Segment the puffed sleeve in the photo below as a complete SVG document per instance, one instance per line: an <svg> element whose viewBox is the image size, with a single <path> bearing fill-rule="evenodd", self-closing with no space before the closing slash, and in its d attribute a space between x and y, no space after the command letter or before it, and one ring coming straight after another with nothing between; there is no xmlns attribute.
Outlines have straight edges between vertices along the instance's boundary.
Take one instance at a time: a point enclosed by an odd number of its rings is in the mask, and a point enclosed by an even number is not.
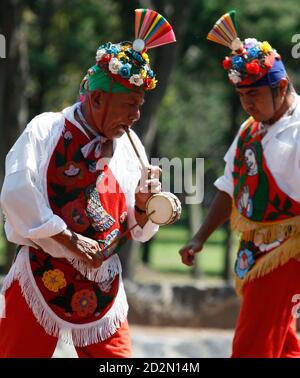
<svg viewBox="0 0 300 378"><path fill-rule="evenodd" d="M5 176L0 199L1 207L5 216L7 227L11 232L9 233L18 235L20 239L42 239L50 237L62 231L67 227L63 219L53 213L44 194L40 184L45 172L39 172L39 163L44 157L47 150L46 145L49 137L45 134L46 124L43 130L44 134L40 134L39 126L43 126L43 122L51 122L47 116L41 117L39 116L32 120L7 155L5 165Z"/></svg>
<svg viewBox="0 0 300 378"><path fill-rule="evenodd" d="M224 157L225 165L224 174L215 181L214 184L220 191L224 191L225 192L232 197L233 197L233 179L232 175L233 169L233 163L235 154L236 146L236 140L235 140L229 149Z"/></svg>

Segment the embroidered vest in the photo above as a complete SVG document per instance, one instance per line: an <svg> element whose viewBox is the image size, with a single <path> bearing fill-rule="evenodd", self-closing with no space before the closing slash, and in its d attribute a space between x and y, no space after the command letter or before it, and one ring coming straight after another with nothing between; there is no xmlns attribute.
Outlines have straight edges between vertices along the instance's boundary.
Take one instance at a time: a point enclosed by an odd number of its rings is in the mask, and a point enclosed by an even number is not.
<svg viewBox="0 0 300 378"><path fill-rule="evenodd" d="M234 184L233 207L231 218L232 228L242 232L240 245L235 265L238 286L242 286L241 279L245 282L267 273L290 258L299 254L297 247L298 239L300 232L300 204L290 197L280 189L268 167L265 159L261 142L265 132L260 123L249 120L238 138L232 175Z"/></svg>
<svg viewBox="0 0 300 378"><path fill-rule="evenodd" d="M89 142L88 138L76 127L66 120L64 131L57 144L49 163L47 174L48 199L53 212L62 218L71 230L98 241L102 249L116 238L123 235L126 230L127 216L127 208L125 196L120 186L107 165L100 171L96 171L96 161L93 150L85 159L80 149ZM118 292L119 282L118 274L112 279L97 283L87 279L64 258L54 258L43 251L30 248L30 254L31 268L37 285L45 300L54 312L62 319L75 324L81 324L93 322L103 317L112 306ZM106 254L105 259L110 258Z"/></svg>

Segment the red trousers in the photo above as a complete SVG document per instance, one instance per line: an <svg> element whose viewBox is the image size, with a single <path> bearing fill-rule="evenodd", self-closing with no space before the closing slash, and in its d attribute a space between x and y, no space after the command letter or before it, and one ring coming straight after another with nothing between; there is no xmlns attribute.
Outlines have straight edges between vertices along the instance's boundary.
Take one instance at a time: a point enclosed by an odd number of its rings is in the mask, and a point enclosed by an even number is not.
<svg viewBox="0 0 300 378"><path fill-rule="evenodd" d="M49 358L53 355L57 342L57 338L47 334L42 327L37 321L27 304L21 293L21 290L18 282L14 282L11 287L7 290L5 297L6 307L6 317L0 320L0 358ZM131 345L127 319L116 332L111 337L100 343L94 344L84 347L76 347L77 354L81 358L122 358L131 356Z"/></svg>
<svg viewBox="0 0 300 378"><path fill-rule="evenodd" d="M300 293L300 263L294 259L290 259L287 263L262 277L245 284L243 295L243 301L235 332L233 343L232 357L275 358L285 358L300 357L300 341L297 337L296 330L296 320L292 314L292 310L296 303L292 301L293 296Z"/></svg>

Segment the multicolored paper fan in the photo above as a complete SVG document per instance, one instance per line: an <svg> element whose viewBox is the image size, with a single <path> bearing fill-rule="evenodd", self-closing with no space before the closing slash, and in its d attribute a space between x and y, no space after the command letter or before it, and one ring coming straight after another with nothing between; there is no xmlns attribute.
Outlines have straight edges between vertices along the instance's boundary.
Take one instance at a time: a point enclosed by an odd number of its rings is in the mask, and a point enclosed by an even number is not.
<svg viewBox="0 0 300 378"><path fill-rule="evenodd" d="M235 10L233 10L221 17L216 23L212 29L207 36L207 39L230 48L232 47L232 42L238 38L237 33L237 28L235 16Z"/></svg>
<svg viewBox="0 0 300 378"><path fill-rule="evenodd" d="M141 51L160 46L171 43L176 42L176 38L172 27L169 23L163 16L156 12L152 10L148 9L135 9L135 40L133 43L133 49L140 52Z"/></svg>

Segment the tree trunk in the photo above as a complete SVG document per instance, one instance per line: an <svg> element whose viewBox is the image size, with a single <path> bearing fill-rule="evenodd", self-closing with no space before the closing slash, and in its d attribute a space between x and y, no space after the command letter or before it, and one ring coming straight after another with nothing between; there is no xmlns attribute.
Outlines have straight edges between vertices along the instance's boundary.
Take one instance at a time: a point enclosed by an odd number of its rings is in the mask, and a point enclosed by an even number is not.
<svg viewBox="0 0 300 378"><path fill-rule="evenodd" d="M191 233L190 237L192 237L199 229L201 225L202 221L202 208L201 204L195 203L197 204L190 204L187 206L188 212L188 217L189 229ZM187 181L185 178L185 185L187 185L186 192L190 194L193 190L193 182L194 182L193 178L195 177L192 166L187 165L184 174L187 175ZM195 262L192 269L192 274L194 278L200 278L202 275L202 273L199 262L199 254L196 254L195 258Z"/></svg>
<svg viewBox="0 0 300 378"><path fill-rule="evenodd" d="M49 33L51 24L51 20L56 9L57 2L53 0L43 0L42 6L36 5L37 9L34 7L32 7L37 19L38 28L40 36L39 40L40 42L38 48L41 56L49 46ZM30 109L31 113L30 116L33 117L45 111L44 106L44 102L45 96L49 88L49 74L44 64L40 64L37 68L35 75L35 79L37 83L37 88L33 94L30 99Z"/></svg>
<svg viewBox="0 0 300 378"><path fill-rule="evenodd" d="M142 260L143 264L148 265L149 265L151 253L151 246L154 240L154 238L153 238L148 241L144 243L141 245L142 253ZM150 156L158 156L158 147L159 141L156 134L155 141L152 145L151 152Z"/></svg>

